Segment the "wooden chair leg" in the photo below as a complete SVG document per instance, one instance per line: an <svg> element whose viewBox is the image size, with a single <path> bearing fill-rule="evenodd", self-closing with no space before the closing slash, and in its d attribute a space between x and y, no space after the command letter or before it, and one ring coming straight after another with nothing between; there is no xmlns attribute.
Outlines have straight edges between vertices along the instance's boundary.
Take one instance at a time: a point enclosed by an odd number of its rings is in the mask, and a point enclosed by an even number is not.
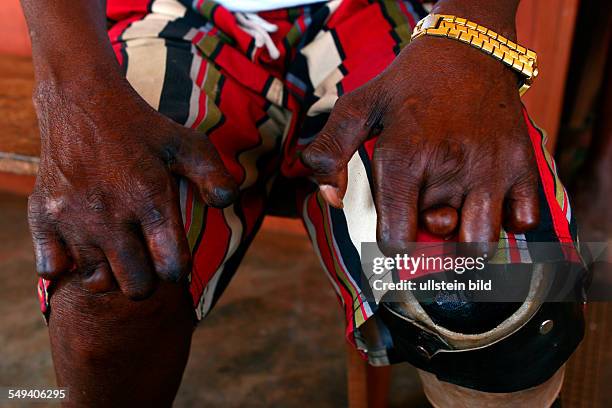
<svg viewBox="0 0 612 408"><path fill-rule="evenodd" d="M352 346L348 346L347 351L347 362L348 408L383 408L387 407L391 376L391 367L372 367L360 357L358 353Z"/></svg>

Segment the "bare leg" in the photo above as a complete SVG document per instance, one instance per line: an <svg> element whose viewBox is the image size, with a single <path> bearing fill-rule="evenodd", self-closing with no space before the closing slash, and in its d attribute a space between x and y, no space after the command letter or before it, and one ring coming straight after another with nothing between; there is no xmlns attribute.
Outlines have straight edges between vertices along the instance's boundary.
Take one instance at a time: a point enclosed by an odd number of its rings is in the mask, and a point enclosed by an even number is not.
<svg viewBox="0 0 612 408"><path fill-rule="evenodd" d="M438 380L435 375L418 369L426 396L435 408L483 408L488 407L503 408L520 407L549 408L558 396L563 382L565 367L563 366L546 382L538 386L521 391L510 393L490 393L473 390Z"/></svg>
<svg viewBox="0 0 612 408"><path fill-rule="evenodd" d="M188 356L194 322L193 311L186 287L178 284L162 284L151 298L143 301L131 301L118 291L104 294L93 294L84 290L76 280L61 282L51 298L52 311L49 326L53 358L59 386L68 387L69 400L67 406L95 407L100 406L170 406L178 389Z"/></svg>

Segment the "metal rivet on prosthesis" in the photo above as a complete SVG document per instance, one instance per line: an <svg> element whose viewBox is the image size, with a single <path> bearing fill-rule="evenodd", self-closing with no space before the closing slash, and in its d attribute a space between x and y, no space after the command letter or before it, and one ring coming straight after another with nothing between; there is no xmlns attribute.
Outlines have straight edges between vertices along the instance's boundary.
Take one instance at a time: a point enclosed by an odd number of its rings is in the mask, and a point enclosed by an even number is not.
<svg viewBox="0 0 612 408"><path fill-rule="evenodd" d="M429 360L431 356L430 355L428 351L422 346L417 346L416 349L417 351L420 355L428 360Z"/></svg>
<svg viewBox="0 0 612 408"><path fill-rule="evenodd" d="M539 330L540 334L544 335L549 333L552 329L554 325L554 324L553 320L544 320L540 325Z"/></svg>

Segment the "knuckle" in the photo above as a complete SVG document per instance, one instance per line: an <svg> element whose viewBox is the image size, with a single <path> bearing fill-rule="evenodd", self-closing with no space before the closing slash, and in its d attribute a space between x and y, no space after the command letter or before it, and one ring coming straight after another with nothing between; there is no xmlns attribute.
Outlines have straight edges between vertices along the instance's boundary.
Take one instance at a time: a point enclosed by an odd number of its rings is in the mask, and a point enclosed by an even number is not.
<svg viewBox="0 0 612 408"><path fill-rule="evenodd" d="M417 152L416 154L408 153L408 159L395 149L379 148L374 149L373 160L373 171L375 179L379 185L387 185L394 189L407 190L411 191L419 188L425 172L427 161L423 160L423 156Z"/></svg>
<svg viewBox="0 0 612 408"><path fill-rule="evenodd" d="M190 264L190 258L184 259L180 256L175 259L171 261L164 262L164 264L157 267L157 272L160 277L165 280L172 282L178 282L182 278L188 273Z"/></svg>
<svg viewBox="0 0 612 408"><path fill-rule="evenodd" d="M161 146L159 153L160 158L166 165L171 166L175 165L177 162L177 157L179 153L180 148L185 142L181 140L175 142L167 143Z"/></svg>
<svg viewBox="0 0 612 408"><path fill-rule="evenodd" d="M330 116L326 124L326 127L331 127L337 132L349 132L361 127L365 126L366 119L362 114L359 103L354 103L351 94L347 94L340 97L336 102L330 114Z"/></svg>
<svg viewBox="0 0 612 408"><path fill-rule="evenodd" d="M57 221L60 217L64 210L63 200L59 199L45 199L38 197L30 196L28 200L28 212L27 214L28 222L32 236L37 242L42 244L47 243L51 235L51 231L54 231L59 221Z"/></svg>
<svg viewBox="0 0 612 408"><path fill-rule="evenodd" d="M302 157L304 164L316 172L327 174L337 172L342 166L342 150L336 138L332 135L328 133L322 133L317 136L317 138L308 148L304 150Z"/></svg>
<svg viewBox="0 0 612 408"><path fill-rule="evenodd" d="M41 195L34 193L28 197L28 216L33 219L45 216L48 212L47 203L49 200L45 197Z"/></svg>
<svg viewBox="0 0 612 408"><path fill-rule="evenodd" d="M69 198L62 194L41 194L35 191L28 199L28 208L27 215L28 221L32 234L38 233L42 234L47 231L59 228L61 221L67 218L66 215L69 209Z"/></svg>
<svg viewBox="0 0 612 408"><path fill-rule="evenodd" d="M434 146L430 155L429 163L430 167L435 166L445 171L456 173L465 165L467 156L465 145L462 143L457 141L445 139L439 142Z"/></svg>
<svg viewBox="0 0 612 408"><path fill-rule="evenodd" d="M410 207L411 208L416 204L418 196L418 188L399 183L390 182L389 184L379 186L377 192L377 204L380 208L381 212L392 214L400 214L405 213L406 209Z"/></svg>
<svg viewBox="0 0 612 408"><path fill-rule="evenodd" d="M92 276L96 271L102 268L106 268L106 261L99 259L87 259L79 265L79 271L81 275L85 278Z"/></svg>
<svg viewBox="0 0 612 408"><path fill-rule="evenodd" d="M536 168L535 154L529 139L525 140L516 137L511 139L510 145L507 145L504 152L504 155L510 163L516 163L519 168Z"/></svg>
<svg viewBox="0 0 612 408"><path fill-rule="evenodd" d="M27 218L28 218L28 222L30 229L33 234L37 233L42 227L44 223L42 212L38 210L38 208L34 209L30 206L29 206Z"/></svg>
<svg viewBox="0 0 612 408"><path fill-rule="evenodd" d="M163 174L159 172L152 171L134 179L132 183L133 187L132 193L128 193L133 201L137 206L144 202L145 203L154 202L164 204L171 196L173 187L170 182L170 179L167 173Z"/></svg>
<svg viewBox="0 0 612 408"><path fill-rule="evenodd" d="M132 300L137 301L145 300L152 296L155 291L155 286L151 282L143 281L134 281L128 282L122 290L127 297Z"/></svg>
<svg viewBox="0 0 612 408"><path fill-rule="evenodd" d="M146 231L151 230L157 229L161 227L167 223L168 219L163 213L157 206L152 204L144 205L140 216L142 228Z"/></svg>
<svg viewBox="0 0 612 408"><path fill-rule="evenodd" d="M538 175L534 172L527 172L519 176L519 177L513 184L511 190L512 195L516 198L537 198L538 194Z"/></svg>
<svg viewBox="0 0 612 408"><path fill-rule="evenodd" d="M85 197L84 204L87 209L88 210L94 213L98 213L99 214L108 212L110 208L110 200L108 195L102 188L98 187L92 187L86 192Z"/></svg>
<svg viewBox="0 0 612 408"><path fill-rule="evenodd" d="M203 192L206 202L210 205L216 208L224 208L228 206L235 201L239 193L238 192L237 187L231 186L226 186L216 185L210 188L206 188Z"/></svg>
<svg viewBox="0 0 612 408"><path fill-rule="evenodd" d="M406 165L414 167L417 163L419 164L424 161L425 148L423 149L411 144L407 141L402 144L399 143L395 140L384 137L380 137L376 142L373 154L372 161L388 164L396 163L406 168Z"/></svg>

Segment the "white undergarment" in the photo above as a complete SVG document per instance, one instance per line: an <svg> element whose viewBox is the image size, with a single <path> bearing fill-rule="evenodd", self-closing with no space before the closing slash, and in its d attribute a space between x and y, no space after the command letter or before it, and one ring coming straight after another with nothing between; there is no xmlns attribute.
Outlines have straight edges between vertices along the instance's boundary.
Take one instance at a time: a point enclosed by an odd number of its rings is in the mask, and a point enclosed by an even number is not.
<svg viewBox="0 0 612 408"><path fill-rule="evenodd" d="M323 0L217 0L215 1L232 11L251 12L255 12L267 10L271 10L291 7L320 2Z"/></svg>

